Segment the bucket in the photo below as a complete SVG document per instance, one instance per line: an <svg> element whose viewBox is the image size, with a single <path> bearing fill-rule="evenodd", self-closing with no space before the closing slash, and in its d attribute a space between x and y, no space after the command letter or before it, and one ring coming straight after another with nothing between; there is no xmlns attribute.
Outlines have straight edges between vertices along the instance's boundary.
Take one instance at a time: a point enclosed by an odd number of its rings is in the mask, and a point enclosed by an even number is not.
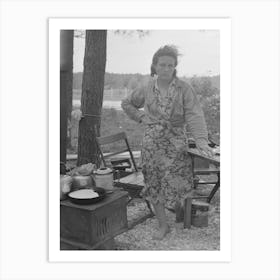
<svg viewBox="0 0 280 280"><path fill-rule="evenodd" d="M113 190L113 173L112 169L104 167L105 168L101 168L94 172L95 181L96 187L104 188L105 190L109 191Z"/></svg>
<svg viewBox="0 0 280 280"><path fill-rule="evenodd" d="M208 225L208 219L209 203L204 202L200 201L194 201L196 200L192 201L191 220L191 224L196 227L207 227Z"/></svg>

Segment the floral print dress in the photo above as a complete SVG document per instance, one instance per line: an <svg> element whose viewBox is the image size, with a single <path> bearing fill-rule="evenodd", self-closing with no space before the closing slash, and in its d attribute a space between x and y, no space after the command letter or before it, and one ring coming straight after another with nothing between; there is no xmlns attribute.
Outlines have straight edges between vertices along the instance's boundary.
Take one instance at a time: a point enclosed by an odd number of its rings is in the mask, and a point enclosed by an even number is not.
<svg viewBox="0 0 280 280"><path fill-rule="evenodd" d="M178 114L178 106L183 103L183 94L182 88L178 87L177 79L174 79L171 83L167 92L166 96L162 96L158 88L156 79L153 84L144 90L136 91L127 99L123 101L122 106L125 112L135 120L141 120L142 117L146 117L145 128L141 153L142 159L142 170L144 177L145 186L142 192L143 197L144 197L154 204L161 203L170 208L175 208L176 202L182 205L184 200L191 191L193 182L192 169L192 162L187 150L187 139L185 125L186 123L184 111ZM206 138L207 132L204 122L203 114L201 120L202 122L201 127L197 127L198 131L202 129ZM141 112L137 109L144 106L144 112ZM178 119L178 115L182 115L183 119ZM182 120L181 125L178 125L178 121ZM196 134L200 136L201 131ZM176 126L173 124L176 119ZM199 109L199 114L203 113Z"/></svg>

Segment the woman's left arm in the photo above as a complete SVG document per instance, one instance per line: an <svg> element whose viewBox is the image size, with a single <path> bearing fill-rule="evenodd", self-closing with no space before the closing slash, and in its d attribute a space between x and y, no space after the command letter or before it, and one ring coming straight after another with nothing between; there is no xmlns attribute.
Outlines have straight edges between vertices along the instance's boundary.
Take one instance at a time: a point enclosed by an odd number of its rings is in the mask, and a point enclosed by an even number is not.
<svg viewBox="0 0 280 280"><path fill-rule="evenodd" d="M198 150L203 154L209 156L213 156L213 153L211 149L208 144L208 133L206 124L204 114L197 97L193 89L190 85L187 85L184 91L183 101L184 107L184 113L185 121L189 128L191 133L195 139Z"/></svg>

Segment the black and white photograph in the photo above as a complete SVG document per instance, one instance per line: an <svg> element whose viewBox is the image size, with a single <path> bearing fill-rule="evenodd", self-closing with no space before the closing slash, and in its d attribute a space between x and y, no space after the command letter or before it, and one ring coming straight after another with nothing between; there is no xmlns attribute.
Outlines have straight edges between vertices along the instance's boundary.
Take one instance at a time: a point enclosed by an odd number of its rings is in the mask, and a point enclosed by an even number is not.
<svg viewBox="0 0 280 280"><path fill-rule="evenodd" d="M221 150L220 99L221 32L219 28L211 29L59 29L60 47L60 88L60 220L60 251L94 250L135 251L220 251L221 198L220 191L221 186L220 161Z"/></svg>
<svg viewBox="0 0 280 280"><path fill-rule="evenodd" d="M181 0L113 0L60 1L0 0L0 212L0 279L11 280L19 279L116 280L146 279L165 280L234 280L279 280L280 247L279 232L279 135L280 5L279 0L209 0L205 1Z"/></svg>

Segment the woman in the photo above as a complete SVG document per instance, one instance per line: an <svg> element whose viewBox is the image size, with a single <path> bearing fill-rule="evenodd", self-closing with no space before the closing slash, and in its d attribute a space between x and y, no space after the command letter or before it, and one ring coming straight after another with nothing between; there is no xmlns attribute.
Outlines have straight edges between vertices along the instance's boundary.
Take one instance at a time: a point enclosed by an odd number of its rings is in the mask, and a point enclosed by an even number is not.
<svg viewBox="0 0 280 280"><path fill-rule="evenodd" d="M151 76L153 77L148 84L133 91L129 97L122 101L122 107L129 117L139 123L143 124L145 129L141 154L142 156L143 171L145 186L142 193L144 197L152 203L155 213L159 223L159 231L154 237L157 239L161 239L170 231L165 212L165 207L170 207L176 210L176 220L181 222L183 205L184 199L190 194L192 187L192 170L191 159L187 151L188 145L185 126L187 125L188 129L195 139L197 147L201 153L211 156L212 152L208 145L207 135L208 135L203 113L195 94L190 86L176 77L176 68L178 61L178 50L173 46L166 45L159 49L153 56L151 68ZM139 109L144 107L144 111Z"/></svg>

